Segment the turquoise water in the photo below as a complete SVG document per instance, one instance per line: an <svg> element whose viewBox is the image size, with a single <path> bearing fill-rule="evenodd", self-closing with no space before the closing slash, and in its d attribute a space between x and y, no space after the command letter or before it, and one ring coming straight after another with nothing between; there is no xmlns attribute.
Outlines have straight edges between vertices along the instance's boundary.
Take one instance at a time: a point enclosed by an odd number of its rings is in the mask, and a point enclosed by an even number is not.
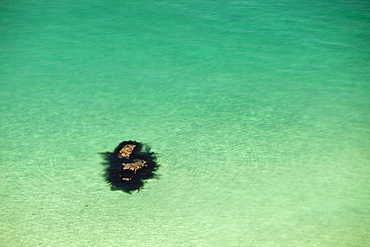
<svg viewBox="0 0 370 247"><path fill-rule="evenodd" d="M0 77L2 106L1 111L0 230L0 246L311 246L370 246L370 89L370 3L366 1L181 1L9 1L1 3ZM141 192L129 195L119 191L110 191L102 176L103 168L99 152L112 151L122 140L133 140L148 143L159 156L159 179L149 180Z"/></svg>

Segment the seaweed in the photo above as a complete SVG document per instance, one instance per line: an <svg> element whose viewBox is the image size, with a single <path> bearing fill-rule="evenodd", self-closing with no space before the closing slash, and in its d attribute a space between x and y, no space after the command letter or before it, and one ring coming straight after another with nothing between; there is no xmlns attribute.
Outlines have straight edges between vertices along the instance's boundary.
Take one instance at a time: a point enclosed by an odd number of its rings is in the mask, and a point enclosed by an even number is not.
<svg viewBox="0 0 370 247"><path fill-rule="evenodd" d="M147 179L156 178L155 172L159 166L156 161L156 154L152 152L149 146L135 141L123 141L117 146L113 152L109 152L101 153L104 159L103 165L106 167L104 175L105 179L110 185L111 190L119 190L131 194L134 190L140 191L143 187Z"/></svg>

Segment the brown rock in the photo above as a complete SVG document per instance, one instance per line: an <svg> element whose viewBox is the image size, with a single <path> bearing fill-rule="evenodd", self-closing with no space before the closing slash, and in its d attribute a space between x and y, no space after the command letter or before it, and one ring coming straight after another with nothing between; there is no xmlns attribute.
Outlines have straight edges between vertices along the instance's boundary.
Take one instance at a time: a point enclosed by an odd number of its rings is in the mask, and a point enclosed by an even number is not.
<svg viewBox="0 0 370 247"><path fill-rule="evenodd" d="M121 158L126 158L128 159L132 153L134 149L137 146L132 144L128 144L126 145L120 150L118 155L120 159Z"/></svg>
<svg viewBox="0 0 370 247"><path fill-rule="evenodd" d="M123 170L132 170L136 172L139 169L144 167L145 165L146 167L146 161L138 159L134 159L136 160L133 160L133 162L127 163L122 163L123 167Z"/></svg>

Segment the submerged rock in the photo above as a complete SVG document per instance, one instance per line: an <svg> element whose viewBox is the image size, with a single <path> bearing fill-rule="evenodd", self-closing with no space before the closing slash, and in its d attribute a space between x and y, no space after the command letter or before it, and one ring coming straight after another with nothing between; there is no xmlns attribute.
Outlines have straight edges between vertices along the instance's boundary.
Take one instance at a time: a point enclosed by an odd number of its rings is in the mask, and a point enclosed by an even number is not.
<svg viewBox="0 0 370 247"><path fill-rule="evenodd" d="M105 178L108 183L110 183L112 190L121 190L125 192L130 193L135 190L140 190L144 185L144 180L146 180L155 177L154 172L157 170L158 166L155 155L147 145L134 141L124 141L119 144L113 152L102 153L105 161L103 164L106 166L105 174Z"/></svg>

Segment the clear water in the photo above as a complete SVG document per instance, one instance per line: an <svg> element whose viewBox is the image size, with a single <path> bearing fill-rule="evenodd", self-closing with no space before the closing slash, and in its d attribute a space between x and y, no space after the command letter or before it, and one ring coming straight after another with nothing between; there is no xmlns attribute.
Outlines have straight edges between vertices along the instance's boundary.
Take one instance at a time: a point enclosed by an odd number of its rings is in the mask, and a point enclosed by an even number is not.
<svg viewBox="0 0 370 247"><path fill-rule="evenodd" d="M6 0L1 3L1 38L0 57L1 107L0 246L309 246L370 246L370 89L370 1L182 1L14 1ZM122 140L134 140L150 144L159 155L159 179L149 181L141 192L132 195L110 190L102 177L103 169L99 152L112 151Z"/></svg>

